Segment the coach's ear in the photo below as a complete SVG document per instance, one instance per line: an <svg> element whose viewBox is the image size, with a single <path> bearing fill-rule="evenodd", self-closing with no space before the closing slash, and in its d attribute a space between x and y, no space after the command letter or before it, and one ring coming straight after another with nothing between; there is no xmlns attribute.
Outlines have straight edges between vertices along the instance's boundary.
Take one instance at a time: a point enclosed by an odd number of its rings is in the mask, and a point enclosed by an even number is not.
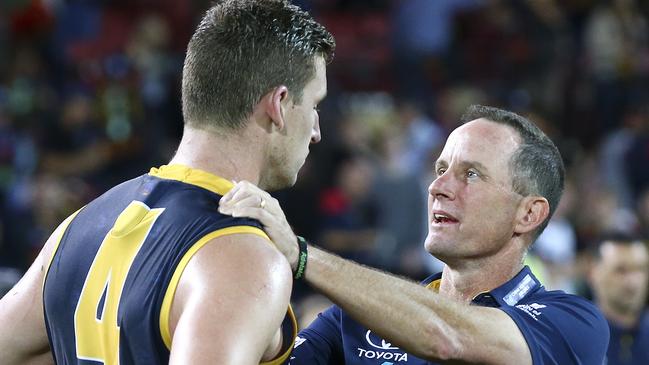
<svg viewBox="0 0 649 365"><path fill-rule="evenodd" d="M533 231L541 225L549 215L549 204L546 198L538 196L527 196L522 199L518 208L514 230L514 234L525 234Z"/></svg>
<svg viewBox="0 0 649 365"><path fill-rule="evenodd" d="M274 88L264 96L266 113L270 119L271 123L278 129L283 130L285 122L284 120L285 112L285 108L287 107L289 98L288 89L285 85L281 85Z"/></svg>

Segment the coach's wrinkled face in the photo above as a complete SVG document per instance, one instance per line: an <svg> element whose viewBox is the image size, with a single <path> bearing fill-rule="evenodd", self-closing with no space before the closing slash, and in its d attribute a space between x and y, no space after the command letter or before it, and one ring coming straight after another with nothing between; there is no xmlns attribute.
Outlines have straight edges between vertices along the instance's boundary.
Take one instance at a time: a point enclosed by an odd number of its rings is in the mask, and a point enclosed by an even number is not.
<svg viewBox="0 0 649 365"><path fill-rule="evenodd" d="M606 311L612 310L617 313L637 313L644 307L649 281L649 252L644 243L640 241L629 244L622 244L610 241L603 243L600 248L599 257L593 268L591 279L598 303Z"/></svg>
<svg viewBox="0 0 649 365"><path fill-rule="evenodd" d="M477 258L492 255L502 249L514 234L516 215L522 197L512 190L512 181L509 169L509 161L519 145L519 135L513 128L484 119L477 119L461 126L451 133L444 148L435 165L435 178L429 187L428 206L429 222L425 247L432 254L449 264L454 260Z"/></svg>

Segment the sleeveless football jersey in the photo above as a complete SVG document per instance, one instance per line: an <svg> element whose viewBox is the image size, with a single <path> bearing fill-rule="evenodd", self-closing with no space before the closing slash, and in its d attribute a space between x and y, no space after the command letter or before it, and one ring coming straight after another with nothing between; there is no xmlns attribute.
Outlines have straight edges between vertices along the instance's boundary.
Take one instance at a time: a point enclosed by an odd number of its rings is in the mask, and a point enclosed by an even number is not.
<svg viewBox="0 0 649 365"><path fill-rule="evenodd" d="M57 243L45 278L43 295L46 326L53 355L57 364L155 365L168 363L171 344L169 317L172 300L183 270L193 255L203 246L215 237L240 233L256 234L268 239L258 221L222 215L218 211L219 198L234 186L231 182L206 172L179 165L170 165L152 169L149 173L116 186L75 213L63 223L65 227ZM280 357L266 364L280 364L288 357L297 327L292 310L289 306L282 327L284 341Z"/></svg>

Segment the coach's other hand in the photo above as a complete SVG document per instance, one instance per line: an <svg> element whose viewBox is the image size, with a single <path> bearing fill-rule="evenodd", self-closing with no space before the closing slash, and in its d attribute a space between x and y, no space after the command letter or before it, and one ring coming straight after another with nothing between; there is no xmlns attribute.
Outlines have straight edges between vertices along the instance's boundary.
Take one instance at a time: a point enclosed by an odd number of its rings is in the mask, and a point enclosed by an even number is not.
<svg viewBox="0 0 649 365"><path fill-rule="evenodd" d="M286 257L294 272L297 267L299 248L296 237L286 219L285 215L280 206L278 201L269 194L248 181L240 181L226 194L220 199L218 212L236 217L246 217L255 219L261 222L265 231L281 253Z"/></svg>

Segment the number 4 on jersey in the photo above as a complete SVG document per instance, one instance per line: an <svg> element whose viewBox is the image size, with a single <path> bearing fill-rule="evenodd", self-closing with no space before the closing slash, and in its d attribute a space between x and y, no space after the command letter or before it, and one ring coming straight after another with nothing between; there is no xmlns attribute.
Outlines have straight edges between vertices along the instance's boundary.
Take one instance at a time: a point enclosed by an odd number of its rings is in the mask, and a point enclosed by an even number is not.
<svg viewBox="0 0 649 365"><path fill-rule="evenodd" d="M136 256L147 237L153 225L164 209L151 209L143 203L138 201L133 201L120 215L113 226L100 245L84 283L75 312L75 333L77 358L102 362L107 365L119 365L119 341L120 331L117 319L120 299L126 278Z"/></svg>

